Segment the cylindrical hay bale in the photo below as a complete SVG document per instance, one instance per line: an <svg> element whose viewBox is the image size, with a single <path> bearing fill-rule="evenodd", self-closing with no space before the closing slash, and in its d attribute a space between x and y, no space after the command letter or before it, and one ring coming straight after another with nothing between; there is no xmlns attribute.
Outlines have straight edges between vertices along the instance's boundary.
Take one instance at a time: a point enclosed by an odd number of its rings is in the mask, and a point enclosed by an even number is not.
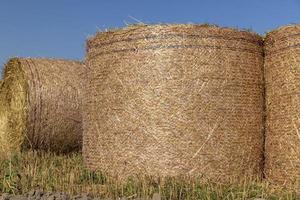
<svg viewBox="0 0 300 200"><path fill-rule="evenodd" d="M89 81L86 92L90 95L84 95L84 126L83 151L85 162L89 168L102 170L110 175L116 175L121 179L136 174L144 174L154 176L201 176L205 179L228 182L245 176L260 177L262 172L263 128L263 79L262 72L263 68L262 39L258 35L245 31L201 25L141 25L108 32L99 33L87 42L87 61L89 69L88 75Z"/></svg>
<svg viewBox="0 0 300 200"><path fill-rule="evenodd" d="M293 184L300 181L300 95L299 97L300 89L300 25L292 25L280 28L267 34L265 41L265 68L266 90L267 125L266 130L266 144L265 151L266 159L265 170L266 178L273 183L286 184Z"/></svg>
<svg viewBox="0 0 300 200"><path fill-rule="evenodd" d="M81 102L80 97L83 83L82 78L85 71L83 64L75 61L48 59L14 58L9 60L5 67L4 74L3 92L5 97L5 103L7 106L8 116L8 126L4 134L3 138L10 139L14 144L16 150L23 148L41 149L55 152L64 153L72 151L80 150L82 145L82 127Z"/></svg>

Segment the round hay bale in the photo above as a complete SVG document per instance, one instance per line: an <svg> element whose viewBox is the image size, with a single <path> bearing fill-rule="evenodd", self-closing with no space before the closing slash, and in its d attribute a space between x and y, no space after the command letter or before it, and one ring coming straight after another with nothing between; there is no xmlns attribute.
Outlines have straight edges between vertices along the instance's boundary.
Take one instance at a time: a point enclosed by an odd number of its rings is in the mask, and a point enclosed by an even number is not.
<svg viewBox="0 0 300 200"><path fill-rule="evenodd" d="M300 91L300 25L290 25L278 29L267 34L265 41L265 68L266 90L267 123L266 132L266 144L265 151L266 159L265 170L266 178L273 183L286 184L292 184L300 180L300 99L299 95Z"/></svg>
<svg viewBox="0 0 300 200"><path fill-rule="evenodd" d="M82 76L84 72L84 65L79 62L64 60L44 59L22 58L14 58L9 60L5 67L4 72L3 94L5 97L5 102L7 106L8 127L3 136L5 138L12 138L14 142L16 151L21 148L27 148L49 150L54 152L65 153L72 151L80 150L82 145L82 122L80 93L82 89Z"/></svg>
<svg viewBox="0 0 300 200"><path fill-rule="evenodd" d="M263 57L262 40L260 36L250 32L212 26L196 25L140 25L117 30L99 33L87 41L87 61L89 69L88 75L89 81L84 99L84 126L83 149L84 158L88 167L92 169L100 169L111 175L123 179L135 174L144 174L154 176L175 176L179 175L196 176L201 176L212 181L222 181L226 182L245 177L260 177L262 173L263 133Z"/></svg>

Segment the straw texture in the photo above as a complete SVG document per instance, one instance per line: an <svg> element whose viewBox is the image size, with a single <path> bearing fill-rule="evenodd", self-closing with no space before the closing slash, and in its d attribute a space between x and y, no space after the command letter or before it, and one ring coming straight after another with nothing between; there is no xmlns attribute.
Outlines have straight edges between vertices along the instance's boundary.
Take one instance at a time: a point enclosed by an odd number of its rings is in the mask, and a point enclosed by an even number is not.
<svg viewBox="0 0 300 200"><path fill-rule="evenodd" d="M13 58L6 63L4 74L3 93L8 112L8 127L5 133L7 139L12 138L14 143L15 149L18 151L23 148L41 149L64 153L81 149L82 137L82 128L81 103L80 96L83 82L82 80L85 70L83 63L72 61L48 59L18 58Z"/></svg>
<svg viewBox="0 0 300 200"><path fill-rule="evenodd" d="M278 29L267 34L265 41L265 66L266 88L267 121L266 142L266 160L265 173L268 180L275 183L286 184L291 184L300 181L300 99L299 95L300 91L300 25L290 25Z"/></svg>
<svg viewBox="0 0 300 200"><path fill-rule="evenodd" d="M260 177L262 172L263 131L263 80L262 73L263 67L262 40L258 35L244 31L200 25L140 25L113 31L99 33L87 42L87 61L89 68L88 77L90 81L87 86L84 97L84 145L83 150L85 161L90 169L101 169L113 176L117 175L121 179L138 173L156 176L175 176L179 175L198 176L215 181L227 182L245 177Z"/></svg>
<svg viewBox="0 0 300 200"><path fill-rule="evenodd" d="M6 134L7 124L7 120L8 122L7 115L7 108L5 104L4 98L2 90L3 80L1 80L0 83L0 145L0 160L8 158L10 155L10 151L11 153L13 148L14 148L12 144L13 140L12 142L9 137L8 139Z"/></svg>

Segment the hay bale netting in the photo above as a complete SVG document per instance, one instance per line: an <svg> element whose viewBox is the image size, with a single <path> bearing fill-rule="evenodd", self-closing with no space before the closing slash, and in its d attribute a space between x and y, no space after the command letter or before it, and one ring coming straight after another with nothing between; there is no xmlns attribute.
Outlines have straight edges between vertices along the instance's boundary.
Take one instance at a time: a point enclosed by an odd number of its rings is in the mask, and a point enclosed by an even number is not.
<svg viewBox="0 0 300 200"><path fill-rule="evenodd" d="M80 95L83 83L82 78L84 71L84 65L80 62L64 60L46 59L18 58L12 58L6 65L4 71L4 76L3 91L8 112L8 126L4 138L11 138L17 151L21 148L27 148L48 150L61 153L80 150L82 145L82 123Z"/></svg>
<svg viewBox="0 0 300 200"><path fill-rule="evenodd" d="M100 169L111 175L116 175L122 179L135 174L145 174L154 176L173 176L182 175L201 176L216 181L227 181L249 176L254 177L260 177L262 172L263 130L263 92L262 79L263 61L262 40L260 36L250 32L212 26L198 25L140 25L117 30L99 33L88 41L87 48L88 77L90 81L85 92L91 95L84 95L84 126L83 149L84 158L88 167L92 169Z"/></svg>
<svg viewBox="0 0 300 200"><path fill-rule="evenodd" d="M265 41L265 68L266 90L267 123L266 136L266 160L265 173L268 180L275 183L285 184L290 184L300 180L300 99L299 95L300 91L300 25L292 25L280 28L267 34Z"/></svg>

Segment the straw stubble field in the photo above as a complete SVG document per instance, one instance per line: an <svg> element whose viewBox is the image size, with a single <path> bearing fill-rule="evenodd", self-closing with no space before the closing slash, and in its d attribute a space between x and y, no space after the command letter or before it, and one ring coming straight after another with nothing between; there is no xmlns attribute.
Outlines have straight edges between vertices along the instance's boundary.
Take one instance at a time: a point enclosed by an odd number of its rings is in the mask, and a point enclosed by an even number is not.
<svg viewBox="0 0 300 200"><path fill-rule="evenodd" d="M47 191L62 191L72 195L87 194L101 198L108 198L117 199L120 197L125 197L132 199L140 197L147 198L151 197L155 193L159 193L163 199L191 199L216 200L220 199L229 200L248 200L258 198L263 198L273 200L294 200L300 198L300 191L295 189L287 189L280 187L271 186L264 182L259 182L247 180L238 184L220 184L204 183L199 179L190 179L181 177L173 178L167 178L164 180L156 180L149 177L138 175L129 179L125 182L121 183L98 171L94 172L90 171L84 166L81 154L57 155L50 153L29 151L15 156L8 160L1 161L0 166L2 170L0 172L0 193L23 194L38 188Z"/></svg>

